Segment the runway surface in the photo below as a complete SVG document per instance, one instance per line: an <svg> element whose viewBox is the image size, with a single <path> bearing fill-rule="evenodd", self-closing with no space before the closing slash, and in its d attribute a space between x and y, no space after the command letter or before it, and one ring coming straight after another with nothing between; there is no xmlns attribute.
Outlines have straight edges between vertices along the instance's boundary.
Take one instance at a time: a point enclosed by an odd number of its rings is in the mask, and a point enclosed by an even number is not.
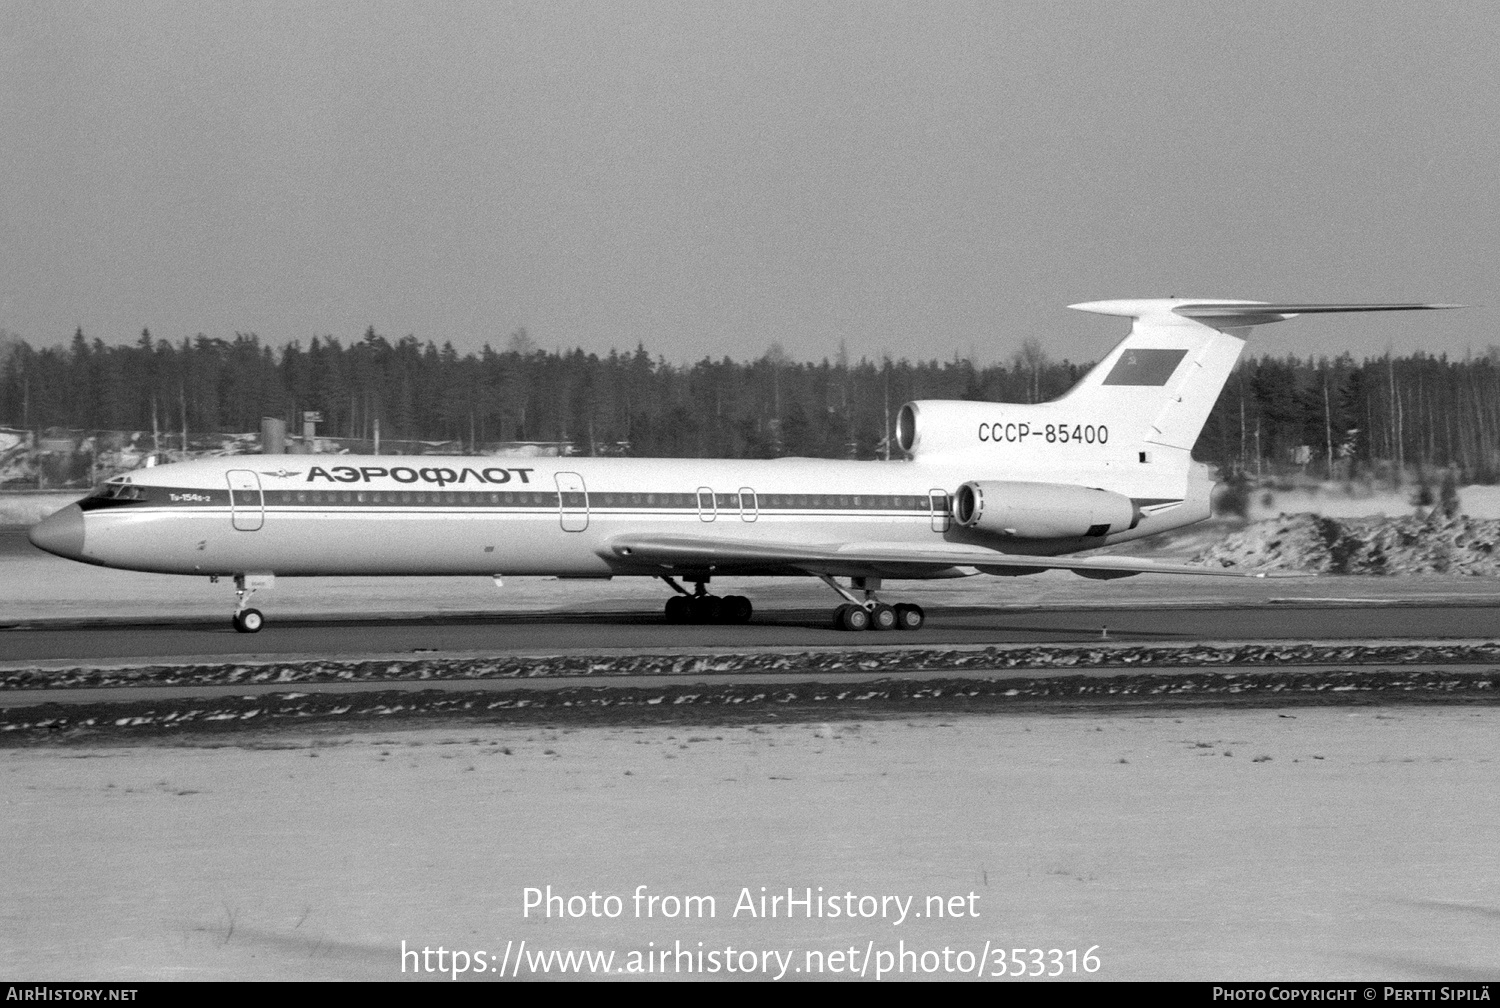
<svg viewBox="0 0 1500 1008"><path fill-rule="evenodd" d="M256 635L236 634L229 624L230 592L183 580L85 567L45 556L31 546L22 530L0 530L0 552L34 588L11 595L0 611L0 664L47 662L87 664L194 658L393 655L442 656L456 653L663 652L678 649L829 648L1112 642L1482 640L1500 637L1500 594L1481 579L1307 579L1277 583L1212 579L1187 591L1183 578L1155 586L1142 577L1083 594L1070 578L1029 578L1025 587L1038 601L997 595L1012 579L986 579L892 593L924 602L929 622L921 632L839 632L830 626L834 599L818 586L766 582L726 589L746 592L760 606L749 626L667 625L655 599L635 583L611 587L543 581L491 596L505 613L485 609L485 591L421 579L409 585L396 579L296 584L265 598L266 628ZM222 614L206 615L203 602L211 597L223 601Z"/></svg>
<svg viewBox="0 0 1500 1008"><path fill-rule="evenodd" d="M269 618L266 629L252 636L234 632L227 618L216 621L121 625L17 628L0 631L0 662L77 660L91 662L148 657L320 654L325 655L582 650L594 651L696 648L989 644L1012 643L1074 643L1104 639L1121 642L1168 642L1262 640L1405 640L1484 639L1500 636L1500 605L1423 602L1372 604L1299 602L1215 608L1074 608L999 610L970 607L930 608L928 626L919 632L842 632L831 629L829 609L761 612L746 626L668 626L658 613L585 612L512 615L452 615L382 620Z"/></svg>

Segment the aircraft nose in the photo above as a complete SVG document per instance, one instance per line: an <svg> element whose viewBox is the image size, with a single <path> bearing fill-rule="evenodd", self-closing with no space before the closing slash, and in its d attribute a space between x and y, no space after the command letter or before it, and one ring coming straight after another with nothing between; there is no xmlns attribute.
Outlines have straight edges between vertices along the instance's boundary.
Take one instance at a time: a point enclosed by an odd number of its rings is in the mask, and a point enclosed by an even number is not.
<svg viewBox="0 0 1500 1008"><path fill-rule="evenodd" d="M72 504L54 513L31 528L28 536L32 544L50 553L70 559L78 559L83 555L85 532L83 512L77 504Z"/></svg>

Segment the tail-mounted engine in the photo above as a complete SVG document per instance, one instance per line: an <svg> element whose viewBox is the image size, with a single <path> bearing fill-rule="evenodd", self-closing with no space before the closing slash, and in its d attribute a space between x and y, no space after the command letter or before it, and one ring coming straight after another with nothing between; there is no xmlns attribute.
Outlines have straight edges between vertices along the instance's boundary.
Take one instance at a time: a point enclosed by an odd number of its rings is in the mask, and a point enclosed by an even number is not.
<svg viewBox="0 0 1500 1008"><path fill-rule="evenodd" d="M1031 482L971 481L959 487L955 499L954 516L961 526L983 532L1022 539L1051 539L1104 536L1132 528L1137 519L1137 512L1130 498L1114 492L1088 487Z"/></svg>
<svg viewBox="0 0 1500 1008"><path fill-rule="evenodd" d="M905 403L899 412L896 424L896 441L902 451L913 457L930 457L950 452L969 453L978 446L974 433L984 421L996 419L997 404L984 402L927 400Z"/></svg>

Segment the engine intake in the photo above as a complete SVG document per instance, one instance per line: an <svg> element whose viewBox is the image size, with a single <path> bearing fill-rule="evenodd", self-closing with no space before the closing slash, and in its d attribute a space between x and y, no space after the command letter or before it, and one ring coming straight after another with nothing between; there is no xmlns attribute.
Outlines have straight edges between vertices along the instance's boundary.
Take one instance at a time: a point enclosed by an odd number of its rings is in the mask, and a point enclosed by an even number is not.
<svg viewBox="0 0 1500 1008"><path fill-rule="evenodd" d="M1080 486L1027 482L972 481L961 485L956 494L954 515L960 526L988 533L1022 539L1054 539L1104 536L1130 528L1136 517L1135 507L1127 496L1109 491Z"/></svg>

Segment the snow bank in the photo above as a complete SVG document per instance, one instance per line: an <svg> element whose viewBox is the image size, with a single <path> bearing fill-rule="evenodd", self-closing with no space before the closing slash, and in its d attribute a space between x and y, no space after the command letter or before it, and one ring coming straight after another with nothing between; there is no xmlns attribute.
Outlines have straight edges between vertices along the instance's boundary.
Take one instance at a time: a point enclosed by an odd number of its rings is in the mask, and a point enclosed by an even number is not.
<svg viewBox="0 0 1500 1008"><path fill-rule="evenodd" d="M1500 576L1500 520L1461 517L1446 519L1436 512L1429 516L1338 518L1312 514L1286 515L1254 523L1195 556L1195 562L1233 567L1254 567L1322 573L1372 575L1449 574L1476 576Z"/></svg>

